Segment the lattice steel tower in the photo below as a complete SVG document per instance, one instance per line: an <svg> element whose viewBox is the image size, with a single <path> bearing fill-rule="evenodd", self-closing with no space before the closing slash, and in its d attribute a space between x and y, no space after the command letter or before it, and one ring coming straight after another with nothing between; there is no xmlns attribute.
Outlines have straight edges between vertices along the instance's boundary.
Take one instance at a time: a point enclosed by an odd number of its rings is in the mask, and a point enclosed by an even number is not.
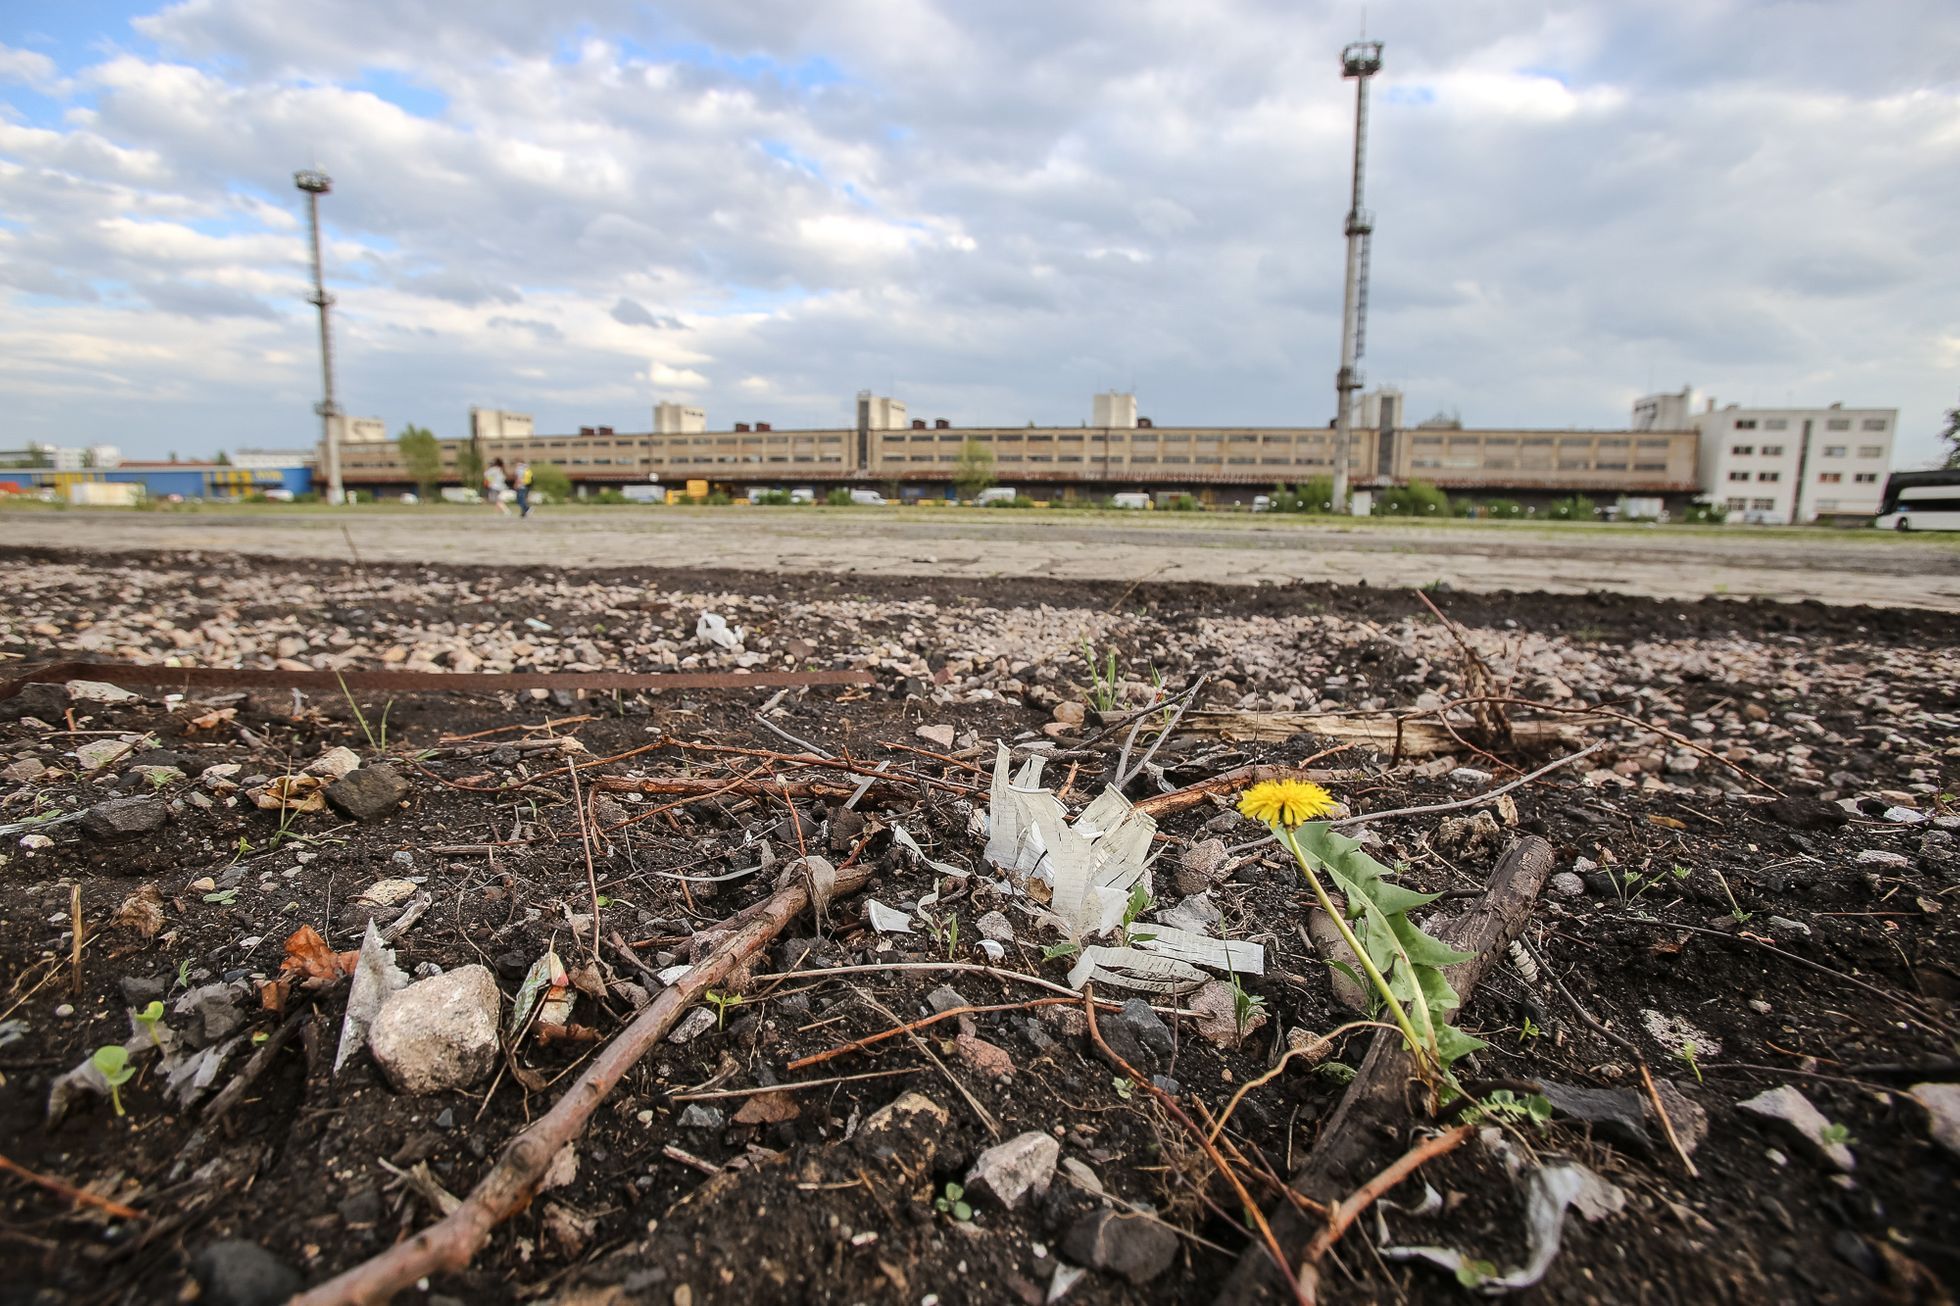
<svg viewBox="0 0 1960 1306"><path fill-rule="evenodd" d="M319 197L330 192L331 180L324 172L308 169L294 173L295 185L307 196L310 224L314 290L310 300L318 309L324 396L314 409L322 419L322 442L329 503L340 504L344 502L340 463L338 409L335 401L330 323L330 309L333 299L324 289L318 205Z"/></svg>
<svg viewBox="0 0 1960 1306"><path fill-rule="evenodd" d="M1357 80L1351 203L1345 222L1346 255L1341 358L1337 379L1336 437L1333 465L1333 512L1348 512L1351 424L1355 393L1362 387L1357 364L1364 351L1372 215L1363 207L1368 95L1368 80L1382 68L1382 42L1361 41L1349 44L1342 52L1343 78Z"/></svg>

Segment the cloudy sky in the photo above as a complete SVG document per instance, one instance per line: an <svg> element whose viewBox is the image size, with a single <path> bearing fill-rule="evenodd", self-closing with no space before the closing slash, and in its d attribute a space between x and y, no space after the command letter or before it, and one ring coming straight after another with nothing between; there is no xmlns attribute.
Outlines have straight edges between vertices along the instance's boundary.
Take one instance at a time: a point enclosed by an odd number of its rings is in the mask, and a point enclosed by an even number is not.
<svg viewBox="0 0 1960 1306"><path fill-rule="evenodd" d="M845 424L852 393L867 386L958 424L1085 421L1096 389L1135 387L1143 412L1166 424L1322 423L1332 414L1352 93L1337 67L1363 6L1284 0L470 0L13 0L0 6L0 387L12 439L115 442L136 455L311 443L319 367L295 167L328 171L327 248L344 407L460 436L472 403L532 412L547 431L600 423L645 430L656 398L703 404L712 423ZM1367 379L1403 387L1412 416L1455 409L1468 425L1621 425L1636 394L1689 384L1726 401L1898 406L1901 466L1931 456L1942 411L1960 400L1960 7L1951 0L1599 0L1595 3L1374 0L1369 35L1387 42L1373 113L1369 205L1377 215Z"/></svg>

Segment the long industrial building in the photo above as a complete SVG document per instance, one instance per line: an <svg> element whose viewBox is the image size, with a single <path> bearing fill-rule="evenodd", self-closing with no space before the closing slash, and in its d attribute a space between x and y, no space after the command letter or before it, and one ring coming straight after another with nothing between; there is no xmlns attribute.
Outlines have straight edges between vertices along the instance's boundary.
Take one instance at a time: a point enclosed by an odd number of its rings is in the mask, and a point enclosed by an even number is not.
<svg viewBox="0 0 1960 1306"><path fill-rule="evenodd" d="M995 480L1037 498L1068 501L1129 490L1190 492L1209 502L1247 501L1262 490L1330 475L1336 434L1330 427L1160 427L1136 412L1134 395L1096 395L1095 423L1071 427L953 427L945 420L907 419L903 403L863 393L856 428L775 429L768 423L736 423L731 431L708 431L701 410L659 405L652 432L630 433L599 425L563 435L533 435L523 415L471 410L472 440L441 441L445 477L456 481L459 455L474 443L479 458L555 464L579 486L603 488L655 480L672 485L699 479L739 495L752 488L898 487L903 498L943 497L949 491L962 450L976 444L992 454ZM1699 439L1696 429L1555 430L1463 429L1453 423L1403 426L1401 395L1384 389L1364 397L1349 449L1356 487L1377 489L1421 479L1455 493L1531 499L1576 494L1609 499L1621 495L1683 500L1699 493ZM393 441L350 440L341 451L342 474L350 488L405 488L411 481Z"/></svg>

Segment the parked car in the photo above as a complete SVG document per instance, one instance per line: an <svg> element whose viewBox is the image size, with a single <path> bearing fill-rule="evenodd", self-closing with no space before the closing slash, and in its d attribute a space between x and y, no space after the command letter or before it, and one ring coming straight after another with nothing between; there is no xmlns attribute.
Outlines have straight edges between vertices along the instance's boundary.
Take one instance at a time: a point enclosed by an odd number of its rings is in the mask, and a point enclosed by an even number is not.
<svg viewBox="0 0 1960 1306"><path fill-rule="evenodd" d="M281 487L276 487L263 491L263 498L269 502L288 503L294 502L296 496L292 490Z"/></svg>
<svg viewBox="0 0 1960 1306"><path fill-rule="evenodd" d="M1121 509L1150 509L1153 505L1151 496L1144 492L1122 492L1112 495L1111 502L1113 507Z"/></svg>
<svg viewBox="0 0 1960 1306"><path fill-rule="evenodd" d="M887 501L882 494L874 490L860 489L852 489L850 493L851 502L855 505L875 506L884 505Z"/></svg>
<svg viewBox="0 0 1960 1306"><path fill-rule="evenodd" d="M813 504L817 501L814 490L809 487L798 487L790 490L789 495L791 504Z"/></svg>
<svg viewBox="0 0 1960 1306"><path fill-rule="evenodd" d="M976 501L979 506L989 506L997 502L1012 503L1018 498L1018 491L1015 487L1005 486L993 486L980 491Z"/></svg>

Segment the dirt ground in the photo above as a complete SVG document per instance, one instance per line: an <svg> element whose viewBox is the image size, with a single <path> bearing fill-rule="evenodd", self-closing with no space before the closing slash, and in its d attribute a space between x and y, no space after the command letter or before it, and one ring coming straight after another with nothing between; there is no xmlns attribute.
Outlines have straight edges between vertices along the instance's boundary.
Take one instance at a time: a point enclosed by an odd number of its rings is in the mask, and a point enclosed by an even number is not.
<svg viewBox="0 0 1960 1306"><path fill-rule="evenodd" d="M1462 591L1595 591L1688 600L1713 595L1960 610L1960 539L1846 533L1585 526L1557 527L1488 523L1337 525L1309 519L1213 514L1056 514L1021 511L642 508L542 510L523 524L472 509L308 511L202 509L178 514L88 511L0 513L0 545L102 549L211 549L299 559L349 556L345 527L362 559L474 563L489 552L506 563L732 569L817 574L1187 581L1226 584L1299 581L1403 588L1444 583Z"/></svg>
<svg viewBox="0 0 1960 1306"><path fill-rule="evenodd" d="M986 864L977 833L997 741L1048 758L1042 778L1075 813L1114 774L1127 731L1097 725L1149 707L1135 752L1166 736L1126 793L1135 800L1257 763L1302 763L1333 740L1166 720L1158 698L1206 677L1198 707L1220 712L1416 710L1462 695L1471 665L1414 594L1381 588L764 573L683 569L687 531L628 535L663 564L581 570L599 536L571 513L502 547L562 551L557 562L487 568L386 560L437 528L374 515L354 519L366 566L180 553L7 552L0 667L71 656L244 665L787 670L865 668L871 687L593 696L156 694L109 702L46 685L0 704L0 1155L94 1203L0 1174L0 1297L37 1303L278 1300L408 1238L479 1181L506 1141L550 1106L672 968L697 959L715 924L765 897L778 870L811 853L876 868L865 892L795 924L686 1033L640 1061L599 1108L564 1179L496 1233L471 1264L399 1299L434 1302L1177 1302L1210 1300L1250 1243L1237 1200L1185 1126L1101 1055L1073 998L1037 1006L1070 971L1023 886ZM1553 1095L1549 1124L1487 1114L1484 1135L1431 1163L1348 1230L1322 1265L1322 1301L1463 1300L1451 1272L1389 1255L1394 1244L1448 1247L1502 1271L1523 1264L1532 1168L1583 1165L1620 1206L1566 1218L1561 1246L1528 1301L1938 1301L1960 1277L1957 1143L1935 1140L1934 1088L1959 1079L1960 675L1947 616L1929 611L1537 593L1437 594L1510 697L1625 714L1590 720L1548 754L1465 747L1421 762L1354 747L1313 765L1355 814L1466 800L1583 742L1603 750L1497 800L1381 820L1369 847L1411 887L1446 895L1418 915L1433 925L1472 905L1507 846L1548 840L1557 872L1512 950L1456 1018L1489 1045L1458 1068L1473 1091ZM1351 1020L1304 928L1312 900L1296 870L1223 797L1162 819L1148 911L1205 900L1218 935L1263 949L1251 1026L1205 1032L1179 995L1142 995L1160 1011L1100 1017L1192 1117L1212 1121L1280 1059L1292 1030L1324 1035ZM552 948L581 978L565 1037L508 1031L494 1071L453 1091L400 1092L365 1052L335 1073L347 981L265 997L293 933L309 925L339 952L428 898L393 946L404 972L489 970L506 1023L525 973ZM1261 1205L1312 1151L1366 1046L1364 1031L1246 1091L1218 1134ZM48 1123L53 1081L114 1041L154 994L181 1048L226 1048L208 1091L175 1101L153 1053L112 1102L88 1092ZM407 785L377 813L265 811L254 799L341 746ZM1053 1180L1011 1207L979 1190L950 1198L986 1148L1034 1132L1060 1143ZM106 521L102 540L239 541L227 519L62 516L59 536ZM1787 1085L1830 1122L1822 1145L1739 1104ZM1415 1101L1369 1135L1370 1173L1435 1128ZM1643 1102L1641 1065L1669 1088L1692 1176ZM273 1046L264 1071L221 1123L206 1113L256 1047ZM956 1003L991 1008L854 1051L847 1046ZM903 525L907 547L976 549L999 538ZM309 518L249 536L255 552L320 543ZM77 816L131 800L158 824L130 834ZM795 802L752 791L768 775L829 786ZM1105 1210L1131 1217L1114 1251L1082 1233ZM740 631L728 649L696 633L709 610ZM625 790L712 780L705 800ZM878 1113L911 1092L930 1104L888 1128ZM1116 659L1109 685L1089 673L1083 643ZM864 900L896 910L907 930L879 930ZM863 530L842 516L821 526L827 544ZM1846 546L1853 560L1910 555Z"/></svg>

